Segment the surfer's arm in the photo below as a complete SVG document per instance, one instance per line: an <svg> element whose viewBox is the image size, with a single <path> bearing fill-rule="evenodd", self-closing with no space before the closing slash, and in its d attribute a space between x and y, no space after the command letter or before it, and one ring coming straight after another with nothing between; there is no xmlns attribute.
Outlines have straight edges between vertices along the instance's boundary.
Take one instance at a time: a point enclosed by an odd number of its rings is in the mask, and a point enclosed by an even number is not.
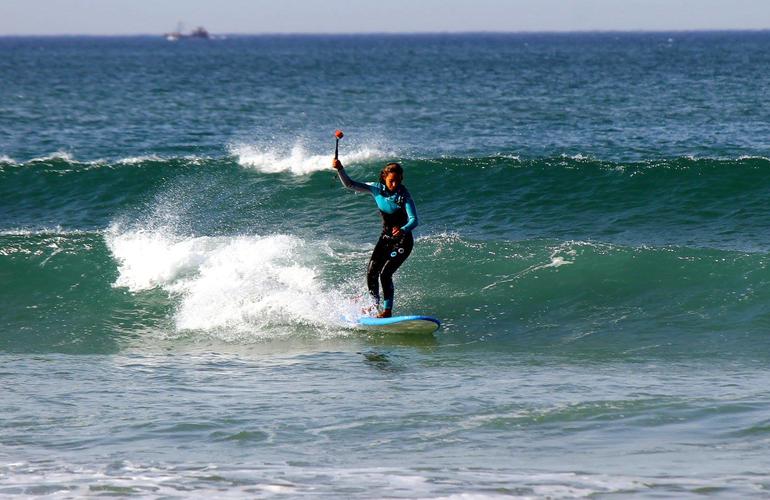
<svg viewBox="0 0 770 500"><path fill-rule="evenodd" d="M370 186L368 185L351 179L346 172L342 164L339 160L334 160L333 166L337 171L340 180L343 186L349 189L351 189L357 192L368 193L372 193Z"/></svg>
<svg viewBox="0 0 770 500"><path fill-rule="evenodd" d="M409 232L413 230L419 224L417 216L416 207L410 195L406 201L405 205L405 209L408 217L408 221L405 225L401 227L401 230L405 232Z"/></svg>

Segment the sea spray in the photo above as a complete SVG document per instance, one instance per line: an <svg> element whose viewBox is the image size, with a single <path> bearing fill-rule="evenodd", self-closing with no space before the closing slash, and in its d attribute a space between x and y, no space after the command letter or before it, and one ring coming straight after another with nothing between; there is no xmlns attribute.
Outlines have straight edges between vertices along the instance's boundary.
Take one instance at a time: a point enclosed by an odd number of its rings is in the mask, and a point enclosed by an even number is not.
<svg viewBox="0 0 770 500"><path fill-rule="evenodd" d="M264 173L277 173L286 172L299 176L321 171L330 171L330 157L328 153L322 154L311 154L302 144L294 144L288 153L271 147L267 149L257 145L242 144L230 146L230 151L237 159L239 164L248 168L253 168ZM375 160L387 158L393 154L375 148L364 146L343 152L343 157L347 165L362 162L370 163Z"/></svg>
<svg viewBox="0 0 770 500"><path fill-rule="evenodd" d="M113 286L126 287L134 293L159 287L180 301L175 314L176 329L218 332L222 338L237 336L242 339L244 331L256 338L265 336L290 335L300 327L307 326L338 330L358 314L365 303L355 299L355 288L334 288L320 279L316 267L322 264L317 242L312 248L299 238L288 235L218 237L182 237L163 229L124 231L114 227L107 235L108 245L118 264L119 276Z"/></svg>

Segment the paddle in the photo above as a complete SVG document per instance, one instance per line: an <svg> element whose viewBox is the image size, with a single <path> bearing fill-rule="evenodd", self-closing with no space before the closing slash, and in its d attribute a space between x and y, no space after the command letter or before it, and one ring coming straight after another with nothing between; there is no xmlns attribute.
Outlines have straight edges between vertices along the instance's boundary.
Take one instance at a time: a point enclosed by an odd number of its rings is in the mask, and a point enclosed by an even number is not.
<svg viewBox="0 0 770 500"><path fill-rule="evenodd" d="M339 142L344 136L343 132L341 130L337 129L334 134L336 138L335 150L334 159L337 160L338 158ZM335 173L332 177L332 185L336 184L337 174Z"/></svg>
<svg viewBox="0 0 770 500"><path fill-rule="evenodd" d="M343 132L340 130L335 130L336 143L335 148L335 154L334 159L338 159L338 156L339 142L344 136Z"/></svg>

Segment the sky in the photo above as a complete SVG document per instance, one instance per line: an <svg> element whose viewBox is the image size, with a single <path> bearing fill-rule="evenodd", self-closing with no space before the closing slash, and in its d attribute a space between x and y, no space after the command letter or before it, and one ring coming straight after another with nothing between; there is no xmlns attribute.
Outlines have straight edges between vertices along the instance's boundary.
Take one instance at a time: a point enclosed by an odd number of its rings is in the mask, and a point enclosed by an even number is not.
<svg viewBox="0 0 770 500"><path fill-rule="evenodd" d="M157 34L175 30L180 21L187 31L201 24L214 34L311 33L453 32L592 31L652 31L730 29L770 29L770 0L0 0L0 35L88 34L92 35Z"/></svg>

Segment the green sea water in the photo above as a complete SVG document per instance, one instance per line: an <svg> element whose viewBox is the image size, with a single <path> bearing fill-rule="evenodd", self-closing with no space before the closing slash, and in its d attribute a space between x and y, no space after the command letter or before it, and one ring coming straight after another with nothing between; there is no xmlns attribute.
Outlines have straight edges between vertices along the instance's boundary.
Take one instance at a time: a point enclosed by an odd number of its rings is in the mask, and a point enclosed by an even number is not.
<svg viewBox="0 0 770 500"><path fill-rule="evenodd" d="M249 37L175 44L152 38L0 38L0 409L0 496L409 498L768 496L768 467L770 282L767 196L770 190L769 35L754 33ZM396 313L436 315L444 326L434 337L367 335L349 327L366 303L365 268L380 227L373 200L344 190L329 169L335 128L345 129L340 155L353 179L372 182L387 161L402 161L420 219L414 252L396 275Z"/></svg>

